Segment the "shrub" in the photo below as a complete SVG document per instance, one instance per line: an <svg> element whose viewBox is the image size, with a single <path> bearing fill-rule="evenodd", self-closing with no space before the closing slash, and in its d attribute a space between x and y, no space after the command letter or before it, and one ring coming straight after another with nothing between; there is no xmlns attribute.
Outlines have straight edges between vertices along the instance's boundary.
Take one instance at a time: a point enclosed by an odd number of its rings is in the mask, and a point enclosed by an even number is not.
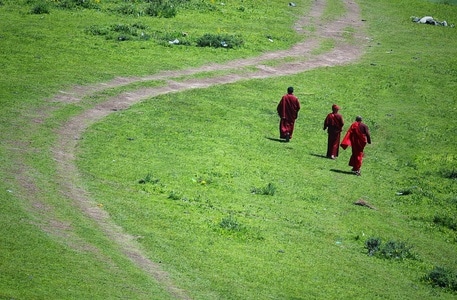
<svg viewBox="0 0 457 300"><path fill-rule="evenodd" d="M435 267L429 274L424 277L424 281L425 280L435 287L439 287L451 290L452 291L457 291L457 272L447 269L440 267L435 266Z"/></svg>
<svg viewBox="0 0 457 300"><path fill-rule="evenodd" d="M239 36L223 34L206 34L201 37L197 39L197 46L202 47L208 47L221 48L219 47L227 48L231 48L240 47L243 43L243 39Z"/></svg>
<svg viewBox="0 0 457 300"><path fill-rule="evenodd" d="M455 231L457 231L457 222L455 218L452 218L448 216L443 216L435 215L434 220L433 218L433 223L437 224L437 225L445 227Z"/></svg>
<svg viewBox="0 0 457 300"><path fill-rule="evenodd" d="M37 3L31 10L31 13L34 14L49 14L50 10L49 11L49 7L46 3L42 2L39 2L41 3Z"/></svg>
<svg viewBox="0 0 457 300"><path fill-rule="evenodd" d="M379 254L381 257L389 259L399 259L414 258L414 256L411 252L412 247L407 245L403 242L391 241L389 241L380 249Z"/></svg>
<svg viewBox="0 0 457 300"><path fill-rule="evenodd" d="M403 242L399 241L389 241L383 245L380 238L371 238L366 241L365 246L368 251L368 255L373 256L373 255L381 258L390 259L400 259L402 260L407 258L416 259L415 255L410 251L412 247Z"/></svg>
<svg viewBox="0 0 457 300"><path fill-rule="evenodd" d="M368 255L372 256L373 255L377 252L379 251L381 244L381 239L377 238L369 238L365 243L365 247L366 247L368 251Z"/></svg>

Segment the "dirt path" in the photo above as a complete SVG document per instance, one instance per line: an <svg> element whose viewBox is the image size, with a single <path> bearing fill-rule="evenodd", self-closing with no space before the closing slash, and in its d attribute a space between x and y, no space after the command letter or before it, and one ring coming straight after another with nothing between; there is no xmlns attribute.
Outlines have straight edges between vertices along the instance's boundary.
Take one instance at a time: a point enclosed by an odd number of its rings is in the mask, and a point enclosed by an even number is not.
<svg viewBox="0 0 457 300"><path fill-rule="evenodd" d="M313 5L310 12L295 24L294 29L301 34L313 35L311 37L287 50L265 53L258 57L232 61L224 64L212 64L196 68L178 71L166 71L156 74L140 78L117 78L109 82L97 84L92 86L80 86L68 91L63 91L54 97L51 101L71 103L79 102L86 96L111 88L136 82L156 80L164 80L168 83L164 86L153 88L143 88L117 95L74 117L60 127L56 144L53 150L53 155L58 166L58 182L65 197L73 202L88 216L96 221L109 238L117 243L125 255L139 267L155 278L174 297L178 299L189 299L187 293L176 286L158 264L150 260L142 250L137 242L121 228L113 223L106 211L98 207L82 188L81 180L75 162L75 150L80 136L88 126L115 111L125 109L139 101L163 94L182 91L195 88L204 88L214 85L231 83L242 80L280 76L295 74L320 67L341 65L353 62L362 55L366 41L358 5L352 0L343 0L346 10L346 15L338 20L324 23L319 19L324 11L326 4L324 0L313 0ZM225 75L215 77L183 80L178 82L177 77L205 72L221 70L232 71ZM323 39L335 39L336 45L332 51L323 54L312 55ZM280 64L273 67L265 65L268 60L281 59L286 57L294 57L293 62ZM354 33L353 39L349 44L343 37L344 31L350 27ZM303 28L312 25L316 29L312 32L306 32ZM248 67L256 67L256 71L249 72L242 68Z"/></svg>

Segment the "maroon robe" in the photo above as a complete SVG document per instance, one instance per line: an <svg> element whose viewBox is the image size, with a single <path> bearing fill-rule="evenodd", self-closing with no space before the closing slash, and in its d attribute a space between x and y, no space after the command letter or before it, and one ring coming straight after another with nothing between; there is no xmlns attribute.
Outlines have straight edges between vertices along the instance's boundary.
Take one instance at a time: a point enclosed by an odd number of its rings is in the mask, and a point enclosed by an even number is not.
<svg viewBox="0 0 457 300"><path fill-rule="evenodd" d="M345 135L341 143L341 146L344 150L348 147L352 147L352 154L349 162L349 166L353 166L352 171L360 171L364 154L363 152L365 147L367 143L371 143L371 139L369 131L367 126L360 122L354 122L349 129Z"/></svg>
<svg viewBox="0 0 457 300"><path fill-rule="evenodd" d="M328 131L328 135L327 152L326 156L330 158L338 157L339 153L340 136L344 123L342 115L338 113L332 112L334 113L329 113L324 121L324 127L323 129Z"/></svg>
<svg viewBox="0 0 457 300"><path fill-rule="evenodd" d="M286 137L292 138L294 127L295 120L297 119L300 108L300 103L298 99L295 95L291 94L285 94L282 98L277 107L277 111L280 118L281 118L279 126L280 138L288 138Z"/></svg>

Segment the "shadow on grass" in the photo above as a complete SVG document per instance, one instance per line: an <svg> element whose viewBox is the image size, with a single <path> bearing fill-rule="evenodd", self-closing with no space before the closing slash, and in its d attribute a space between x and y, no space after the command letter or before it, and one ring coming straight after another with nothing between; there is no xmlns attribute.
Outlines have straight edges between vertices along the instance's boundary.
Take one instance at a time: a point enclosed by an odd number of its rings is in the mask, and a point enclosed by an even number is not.
<svg viewBox="0 0 457 300"><path fill-rule="evenodd" d="M265 137L266 139L277 142L284 143L289 143L285 141L287 140L277 138Z"/></svg>
<svg viewBox="0 0 457 300"><path fill-rule="evenodd" d="M355 173L351 171L347 171L335 169L330 169L330 171L338 173L353 175L357 175Z"/></svg>
<svg viewBox="0 0 457 300"><path fill-rule="evenodd" d="M321 158L329 159L327 156L319 154L311 153L309 154L312 156L313 156Z"/></svg>

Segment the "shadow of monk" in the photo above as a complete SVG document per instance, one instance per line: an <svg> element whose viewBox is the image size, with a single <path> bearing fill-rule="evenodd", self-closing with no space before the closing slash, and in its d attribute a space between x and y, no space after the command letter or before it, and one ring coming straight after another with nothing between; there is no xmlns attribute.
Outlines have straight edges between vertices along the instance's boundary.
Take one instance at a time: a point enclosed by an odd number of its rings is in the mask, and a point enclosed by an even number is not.
<svg viewBox="0 0 457 300"><path fill-rule="evenodd" d="M347 171L335 169L330 169L330 171L338 173L353 175L357 175L355 173L351 171Z"/></svg>
<svg viewBox="0 0 457 300"><path fill-rule="evenodd" d="M309 154L316 157L328 159L328 157L324 155L311 153Z"/></svg>
<svg viewBox="0 0 457 300"><path fill-rule="evenodd" d="M282 143L286 143L286 140L277 138L265 137L267 139L273 141Z"/></svg>

